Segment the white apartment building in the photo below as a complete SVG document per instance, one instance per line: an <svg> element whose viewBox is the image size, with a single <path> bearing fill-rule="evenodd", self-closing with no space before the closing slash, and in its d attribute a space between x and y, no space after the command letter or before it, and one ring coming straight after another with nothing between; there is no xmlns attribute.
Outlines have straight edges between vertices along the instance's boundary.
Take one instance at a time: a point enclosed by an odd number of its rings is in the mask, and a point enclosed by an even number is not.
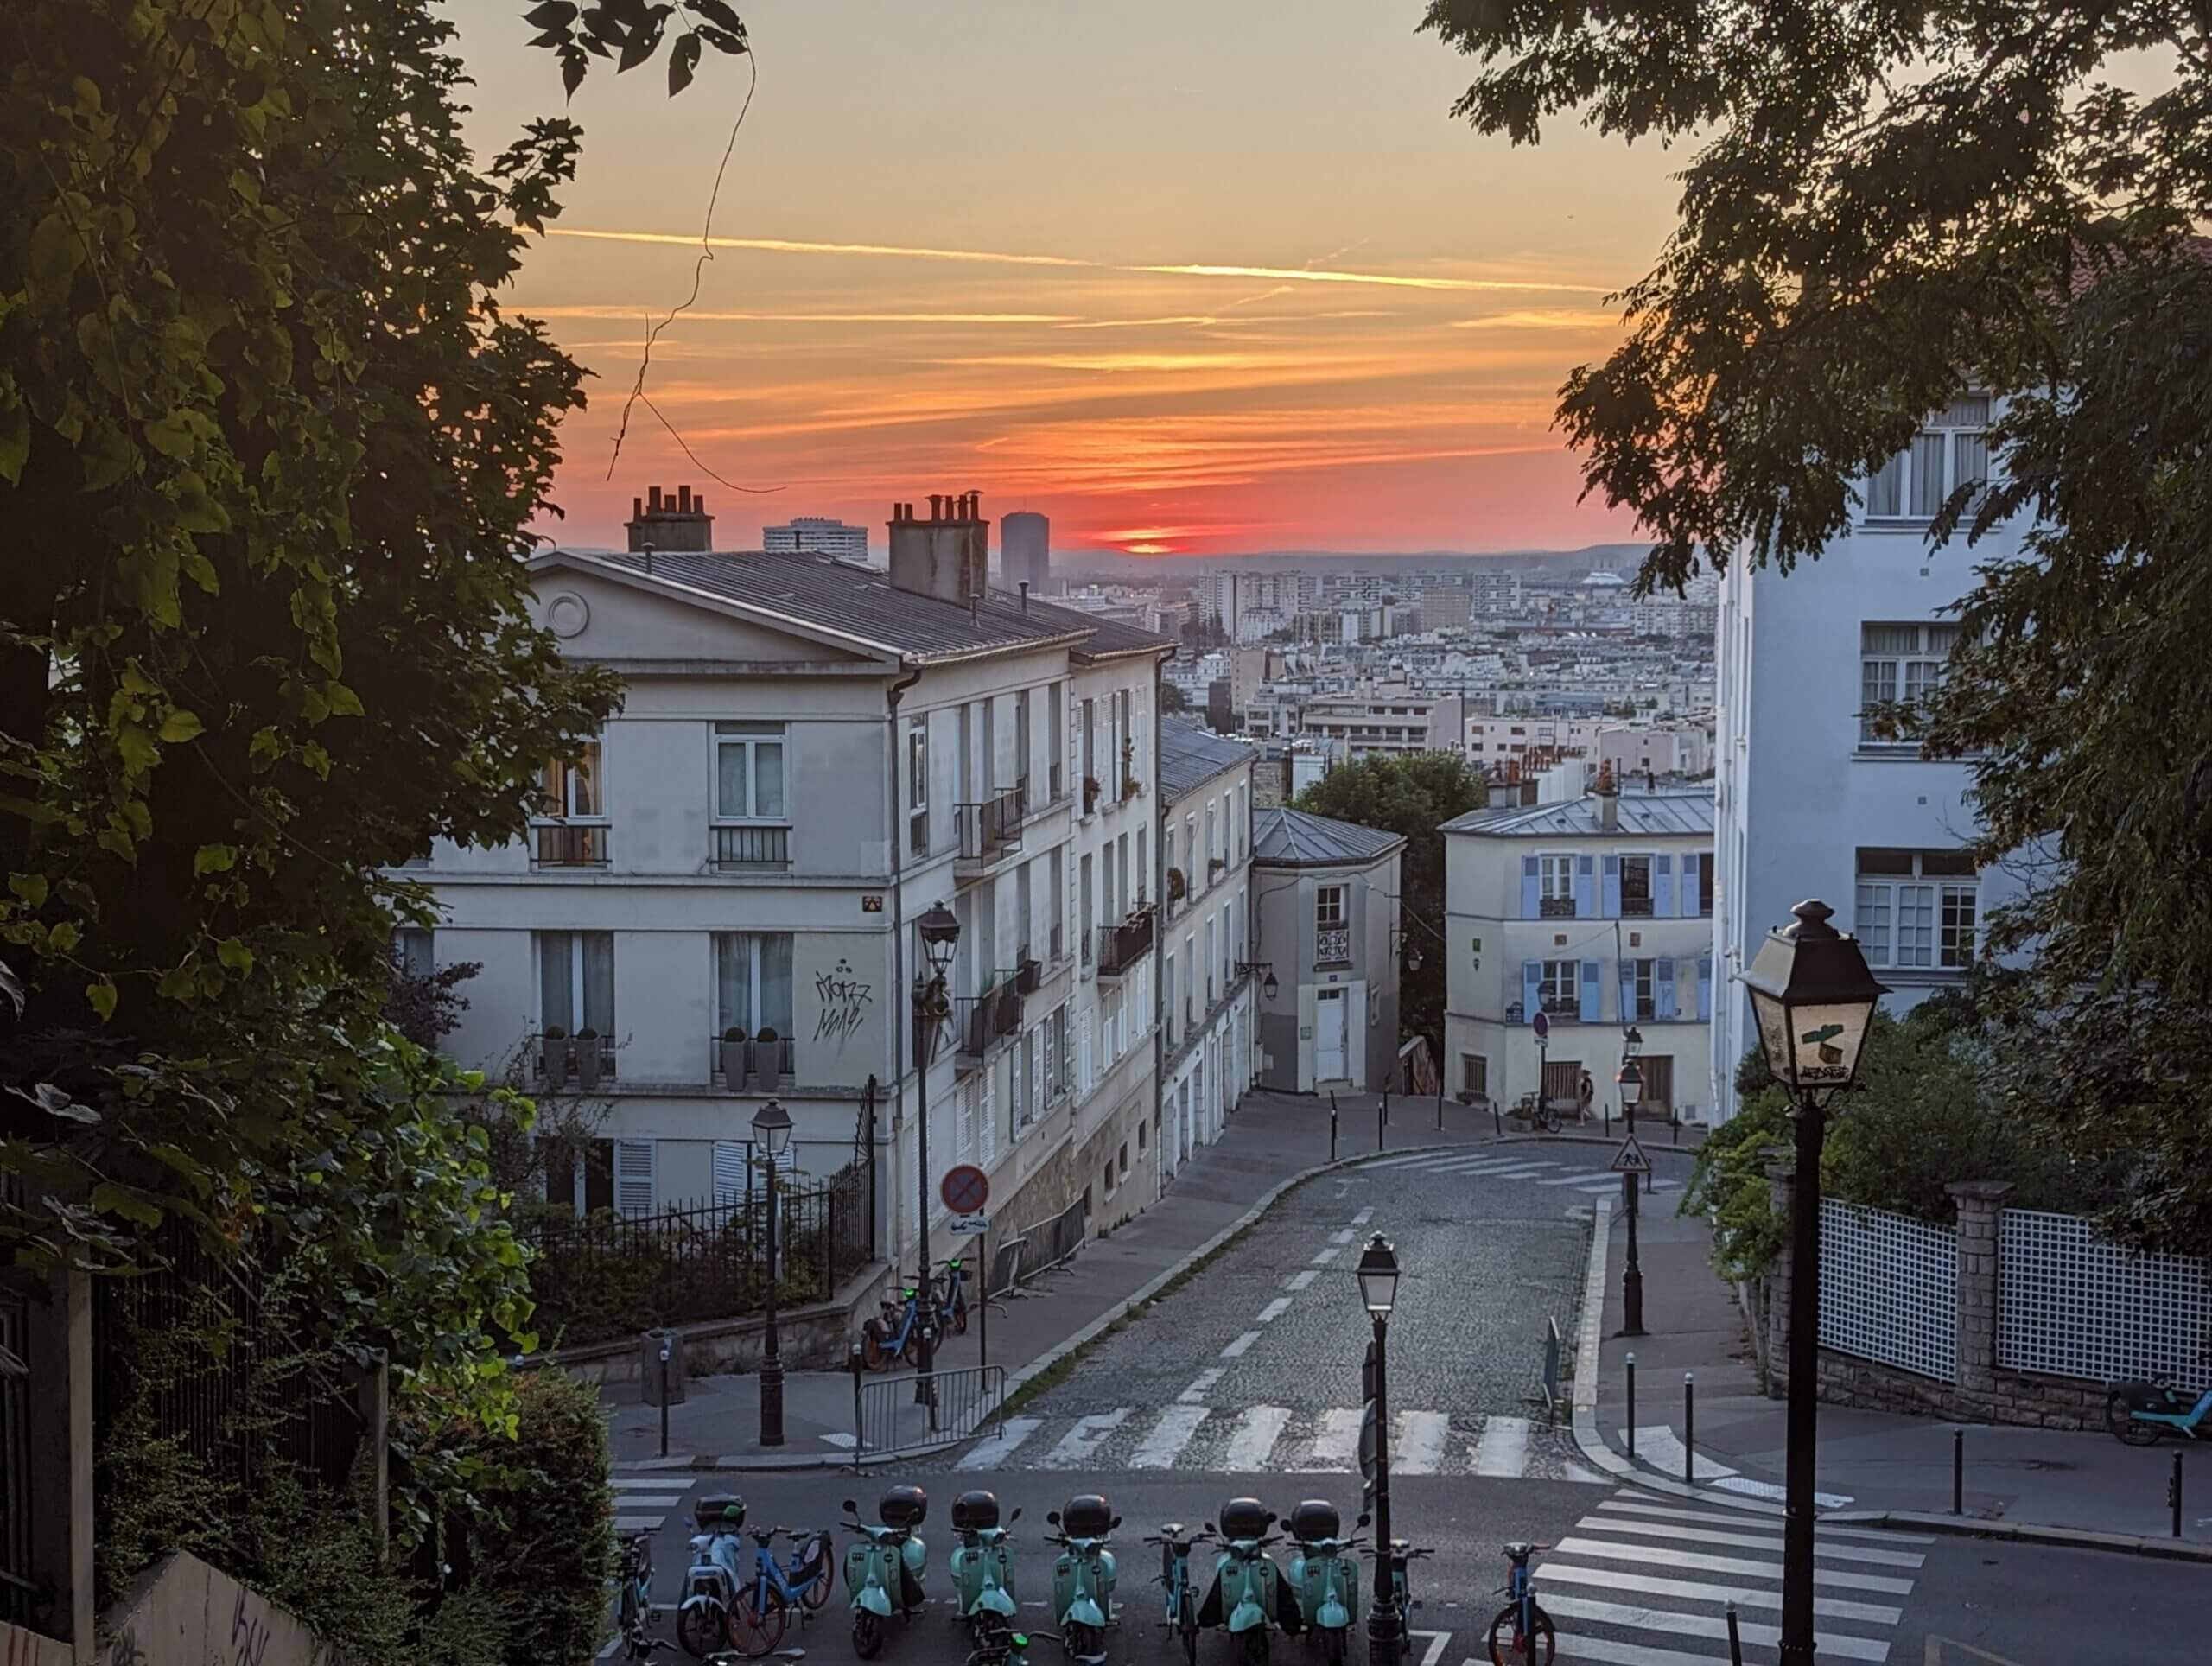
<svg viewBox="0 0 2212 1666"><path fill-rule="evenodd" d="M1643 1037L1644 1103L1656 1116L1670 1107L1687 1114L1707 1100L1707 1064L1716 986L1711 959L1713 802L1709 791L1615 792L1607 787L1567 803L1471 812L1446 823L1447 937L1453 947L1446 977L1446 1085L1458 1095L1510 1106L1532 1091L1572 1110L1584 1071L1592 1076L1598 1101L1611 1101L1625 1028L1634 1026ZM1541 1009L1551 1027L1548 1046L1540 1047L1532 1021Z"/></svg>
<svg viewBox="0 0 2212 1666"><path fill-rule="evenodd" d="M1160 728L1160 831L1165 900L1161 1028L1160 1171L1162 1185L1196 1148L1218 1138L1224 1119L1252 1083L1255 1011L1249 954L1255 748L1178 718L1164 718Z"/></svg>
<svg viewBox="0 0 2212 1666"><path fill-rule="evenodd" d="M1987 478L1990 401L1971 397L1956 401L1861 488L1864 503L1856 524L1822 553L1785 575L1732 562L1722 582L1718 650L1717 846L1720 873L1713 947L1723 978L1739 977L1770 930L1786 924L1796 902L1817 897L1834 910L1836 925L1856 934L1894 1009L1964 977L1977 952L1981 918L2018 893L2015 879L1999 869L1977 872L1963 850L1975 830L1967 763L1922 760L1916 742L1880 740L1859 715L1869 703L1924 693L1941 679L1956 627L1943 614L1974 582L1974 566L2019 556L2025 523L1997 529L1968 551L1962 537L1934 550L1926 543L1929 521L1954 486ZM1721 1002L1713 1034L1710 1092L1719 1116L1733 1114L1735 1065L1753 1043L1745 999Z"/></svg>
<svg viewBox="0 0 2212 1666"><path fill-rule="evenodd" d="M1342 743L1350 757L1372 754L1402 754L1459 748L1465 722L1462 696L1425 693L1402 686L1375 688L1315 697L1305 703L1299 727L1305 735Z"/></svg>
<svg viewBox="0 0 2212 1666"><path fill-rule="evenodd" d="M868 560L868 534L866 526L849 525L837 518L800 516L784 525L763 526L762 551L770 554L810 552L825 554L864 565Z"/></svg>
<svg viewBox="0 0 2212 1666"><path fill-rule="evenodd" d="M913 922L944 901L963 926L927 1088L931 1217L942 1223L934 1176L970 1160L991 1175L994 1233L1021 1230L1089 1195L1095 1221L1112 1220L1116 1199L1150 1196L1136 1165L1152 1121L1148 991L1149 946L1130 932L1100 959L1095 935L1142 906L1109 853L1138 830L1126 862L1141 871L1154 774L1154 679L1172 644L985 588L988 530L972 498L941 499L927 521L895 506L889 573L814 554L546 552L531 561L537 615L569 652L620 673L626 701L577 765L549 767L545 807L524 843L489 850L440 846L410 874L434 887L442 922L410 955L480 963L453 1052L595 1118L594 1154L548 1186L557 1200L642 1214L741 1185L753 1110L772 1096L792 1115L797 1167L829 1173L874 1143L884 1253L912 1255L921 1215L920 1072L912 994L925 967ZM1111 795L1083 785L1113 757Z"/></svg>

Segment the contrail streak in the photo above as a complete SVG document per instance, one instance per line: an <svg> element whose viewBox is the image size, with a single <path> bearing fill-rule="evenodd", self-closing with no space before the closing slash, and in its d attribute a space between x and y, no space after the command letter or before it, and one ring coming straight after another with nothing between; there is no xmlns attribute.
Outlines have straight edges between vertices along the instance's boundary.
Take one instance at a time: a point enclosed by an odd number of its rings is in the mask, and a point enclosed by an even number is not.
<svg viewBox="0 0 2212 1666"><path fill-rule="evenodd" d="M1113 270L1095 262L1065 257L863 244L838 244L780 239L714 237L704 240L712 247L787 253L894 257L957 262L1005 264ZM545 235L638 243L698 246L702 239L690 235L588 229L574 227L547 227Z"/></svg>

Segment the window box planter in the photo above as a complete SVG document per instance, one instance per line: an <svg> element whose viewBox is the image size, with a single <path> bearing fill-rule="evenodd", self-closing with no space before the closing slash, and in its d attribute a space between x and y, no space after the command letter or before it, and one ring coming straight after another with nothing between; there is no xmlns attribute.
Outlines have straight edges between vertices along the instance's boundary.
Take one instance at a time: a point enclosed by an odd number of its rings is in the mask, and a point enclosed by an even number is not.
<svg viewBox="0 0 2212 1666"><path fill-rule="evenodd" d="M764 1028L755 1036L753 1046L753 1067L759 1077L761 1091L771 1093L780 1091L784 1085L782 1046L777 1032L772 1028Z"/></svg>
<svg viewBox="0 0 2212 1666"><path fill-rule="evenodd" d="M750 1072L750 1058L746 1033L741 1028L733 1027L725 1032L719 1044L720 1064L727 1090L734 1093L745 1091Z"/></svg>
<svg viewBox="0 0 2212 1666"><path fill-rule="evenodd" d="M1083 813L1087 816L1094 813L1102 791L1101 785L1096 778L1086 776L1082 783L1083 805Z"/></svg>
<svg viewBox="0 0 2212 1666"><path fill-rule="evenodd" d="M1034 993L1041 984L1042 963L1034 958L1025 956L1019 963L1016 973L1015 988L1023 995Z"/></svg>
<svg viewBox="0 0 2212 1666"><path fill-rule="evenodd" d="M552 1027L541 1035L541 1065L543 1080L549 1089L558 1090L565 1085L569 1071L569 1062L574 1055L573 1046L563 1027Z"/></svg>
<svg viewBox="0 0 2212 1666"><path fill-rule="evenodd" d="M577 1032L573 1050L579 1090L587 1092L595 1091L600 1087L602 1072L602 1060L596 1030L587 1027Z"/></svg>

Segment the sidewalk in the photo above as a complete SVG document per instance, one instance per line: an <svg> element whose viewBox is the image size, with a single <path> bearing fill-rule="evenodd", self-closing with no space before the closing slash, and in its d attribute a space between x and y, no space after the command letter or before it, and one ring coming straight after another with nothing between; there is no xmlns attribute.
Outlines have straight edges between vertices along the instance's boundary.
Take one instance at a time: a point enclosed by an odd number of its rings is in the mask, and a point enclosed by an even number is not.
<svg viewBox="0 0 2212 1666"><path fill-rule="evenodd" d="M1621 1278L1627 1230L1617 1210L1611 1222L1596 1416L1597 1432L1611 1452L1625 1459L1625 1365L1631 1350L1637 1363L1637 1468L1680 1491L1683 1479L1684 1373L1694 1373L1696 1476L1700 1490L1779 1504L1786 1465L1785 1402L1760 1394L1754 1358L1733 1294L1710 1269L1708 1224L1647 1205L1638 1222L1646 1336L1622 1339ZM1968 1530L2061 1529L2072 1536L2106 1535L2171 1545L2166 1487L2177 1447L2127 1448L2107 1434L1986 1425L1965 1426L1963 1517L1951 1517L1953 1437L1960 1424L1822 1404L1815 1483L1824 1510L1857 1516L1929 1517L1914 1526L1957 1525ZM2193 1548L2212 1546L2212 1460L2190 1451L2184 1461L2183 1538Z"/></svg>
<svg viewBox="0 0 2212 1666"><path fill-rule="evenodd" d="M1071 1263L1000 1298L988 1318L974 1313L967 1334L943 1339L934 1363L946 1372L988 1364L1004 1367L1008 1389L1051 1365L1166 1282L1281 1189L1331 1162L1328 1099L1254 1091L1231 1115L1218 1141L1196 1153L1170 1181L1160 1200L1106 1238L1090 1237ZM670 1466L720 1470L813 1467L849 1461L856 1443L853 1379L848 1372L793 1372L785 1379L785 1447L758 1447L758 1381L752 1375L694 1377L685 1402L668 1408ZM1440 1133L1434 1099L1408 1100L1394 1094L1382 1140L1386 1150L1487 1142L1493 1138L1491 1116L1446 1101ZM644 1404L637 1384L603 1387L617 1465L639 1468L661 1459L660 1408ZM1345 1160L1376 1151L1378 1097L1339 1095L1338 1159ZM927 1412L899 1394L897 1438L901 1458L931 1448ZM941 1420L961 1421L948 1396ZM939 1445L966 1437L957 1432L938 1437Z"/></svg>

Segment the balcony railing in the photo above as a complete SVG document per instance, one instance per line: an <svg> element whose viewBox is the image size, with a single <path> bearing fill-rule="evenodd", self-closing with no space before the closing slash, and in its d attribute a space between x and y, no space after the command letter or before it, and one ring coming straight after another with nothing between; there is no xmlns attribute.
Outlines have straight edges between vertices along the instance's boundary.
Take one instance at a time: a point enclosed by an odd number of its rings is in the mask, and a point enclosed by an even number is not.
<svg viewBox="0 0 2212 1666"><path fill-rule="evenodd" d="M752 1040L734 1043L715 1036L709 1041L710 1080L734 1092L776 1091L791 1081L795 1069L795 1044L793 1037L782 1036L772 1041Z"/></svg>
<svg viewBox="0 0 2212 1666"><path fill-rule="evenodd" d="M591 1091L616 1073L616 1052L613 1037L566 1037L541 1035L536 1038L532 1072L535 1078L551 1091L565 1091L572 1082L579 1091Z"/></svg>
<svg viewBox="0 0 2212 1666"><path fill-rule="evenodd" d="M610 829L604 824L541 823L532 827L531 858L533 868L604 868L609 863Z"/></svg>
<svg viewBox="0 0 2212 1666"><path fill-rule="evenodd" d="M1573 918L1576 906L1572 896L1547 896L1540 900L1540 918Z"/></svg>
<svg viewBox="0 0 2212 1666"><path fill-rule="evenodd" d="M1154 937L1154 917L1148 909L1115 926L1101 928L1097 966L1100 976L1121 977L1152 949Z"/></svg>
<svg viewBox="0 0 2212 1666"><path fill-rule="evenodd" d="M1623 897L1621 906L1621 915L1625 918L1650 918L1654 912L1653 900L1649 895L1638 897Z"/></svg>
<svg viewBox="0 0 2212 1666"><path fill-rule="evenodd" d="M1315 935L1315 963L1319 965L1348 965L1351 959L1351 934L1349 927L1318 927Z"/></svg>
<svg viewBox="0 0 2212 1666"><path fill-rule="evenodd" d="M1541 1008L1550 1020L1578 1021L1580 1017L1580 1008L1579 995L1553 995L1541 997L1540 1002Z"/></svg>
<svg viewBox="0 0 2212 1666"><path fill-rule="evenodd" d="M713 861L718 868L787 867L790 855L790 830L787 826L728 825L713 827Z"/></svg>
<svg viewBox="0 0 2212 1666"><path fill-rule="evenodd" d="M966 864L983 866L1020 849L1026 788L1020 785L1001 791L982 801L956 806L959 861Z"/></svg>
<svg viewBox="0 0 2212 1666"><path fill-rule="evenodd" d="M1020 1033L1024 1008L1020 994L1011 980L996 984L977 995L961 998L955 1002L958 1055L964 1059L981 1060L996 1045Z"/></svg>

